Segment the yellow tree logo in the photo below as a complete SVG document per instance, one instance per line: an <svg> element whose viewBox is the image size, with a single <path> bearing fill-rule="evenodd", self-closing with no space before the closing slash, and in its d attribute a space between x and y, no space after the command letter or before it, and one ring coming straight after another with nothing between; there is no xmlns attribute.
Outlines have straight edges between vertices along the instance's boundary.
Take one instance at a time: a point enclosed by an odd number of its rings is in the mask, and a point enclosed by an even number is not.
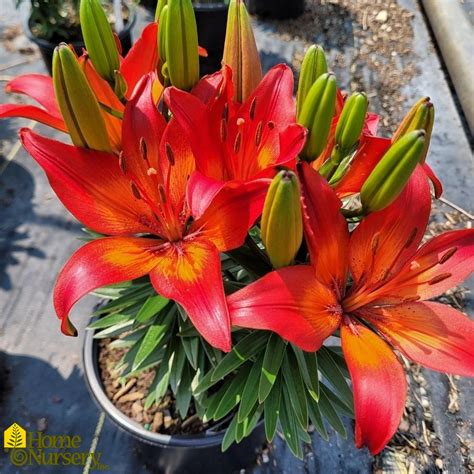
<svg viewBox="0 0 474 474"><path fill-rule="evenodd" d="M26 432L21 426L14 422L11 426L4 431L4 448L26 448Z"/></svg>

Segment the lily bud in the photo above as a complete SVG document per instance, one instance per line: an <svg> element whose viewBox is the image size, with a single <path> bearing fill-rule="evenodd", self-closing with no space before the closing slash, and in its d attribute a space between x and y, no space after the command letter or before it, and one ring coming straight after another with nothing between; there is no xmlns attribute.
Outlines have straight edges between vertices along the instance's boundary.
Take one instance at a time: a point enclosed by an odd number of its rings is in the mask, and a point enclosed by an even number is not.
<svg viewBox="0 0 474 474"><path fill-rule="evenodd" d="M119 54L114 36L106 15L101 5L99 0L81 0L80 5L80 18L81 28L86 48L93 65L100 76L111 84L114 84L115 76L115 71L120 68Z"/></svg>
<svg viewBox="0 0 474 474"><path fill-rule="evenodd" d="M226 34L223 57L223 63L229 65L233 71L234 93L234 98L237 102L242 103L249 97L262 79L262 71L260 59L255 40L249 16L243 0L231 0L229 5Z"/></svg>
<svg viewBox="0 0 474 474"><path fill-rule="evenodd" d="M197 25L191 0L168 0L168 7L166 24L173 26L166 29L165 35L166 37L165 43L167 68L171 84L180 89L188 91L199 81L199 67L198 44Z"/></svg>
<svg viewBox="0 0 474 474"><path fill-rule="evenodd" d="M299 116L304 102L312 86L317 79L328 71L326 57L323 48L318 45L312 45L307 50L304 57L300 71L297 95L297 115Z"/></svg>
<svg viewBox="0 0 474 474"><path fill-rule="evenodd" d="M322 152L326 147L331 125L335 110L336 94L336 80L334 75L330 73L325 73L320 76L312 86L303 104L298 122L307 128L309 132L305 146L301 154L302 159L309 161L315 160Z"/></svg>
<svg viewBox="0 0 474 474"><path fill-rule="evenodd" d="M158 28L158 54L160 59L160 63L163 65L166 61L166 35L167 25L168 7L169 6L165 5L162 10L159 19Z"/></svg>
<svg viewBox="0 0 474 474"><path fill-rule="evenodd" d="M423 152L425 143L425 132L422 130L417 130L408 133L391 146L371 173L362 187L360 194L362 205L366 212L375 212L383 209L392 203L400 194L417 165Z"/></svg>
<svg viewBox="0 0 474 474"><path fill-rule="evenodd" d="M157 22L160 20L161 16L161 14L165 6L167 6L168 0L158 0L157 5L155 12L155 22Z"/></svg>
<svg viewBox="0 0 474 474"><path fill-rule="evenodd" d="M302 214L300 200L300 186L297 177L292 171L286 170L282 170L275 177L270 186L265 200L261 224L261 231L262 239L272 264L276 268L280 268L291 264L301 244L303 236L303 231Z"/></svg>
<svg viewBox="0 0 474 474"><path fill-rule="evenodd" d="M429 97L424 97L417 102L410 110L405 117L396 131L392 138L392 143L394 143L401 138L401 137L414 130L424 130L426 134L425 141L425 148L420 159L421 164L425 162L430 142L435 114L434 107Z"/></svg>
<svg viewBox="0 0 474 474"><path fill-rule="evenodd" d="M368 106L368 100L366 94L356 92L347 99L344 105L341 115L337 124L335 135L335 141L341 155L344 156L352 150L358 141L363 129Z"/></svg>
<svg viewBox="0 0 474 474"><path fill-rule="evenodd" d="M69 47L64 43L55 48L52 66L54 91L61 112L74 145L101 151L112 151L108 138L107 129L97 100L84 74L79 65L76 57Z"/></svg>

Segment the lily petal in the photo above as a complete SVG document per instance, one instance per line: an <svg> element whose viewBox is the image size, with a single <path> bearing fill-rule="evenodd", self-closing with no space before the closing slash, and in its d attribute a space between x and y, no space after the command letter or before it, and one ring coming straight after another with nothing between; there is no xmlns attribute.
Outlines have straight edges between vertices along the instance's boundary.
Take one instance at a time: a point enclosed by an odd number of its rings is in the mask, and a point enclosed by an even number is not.
<svg viewBox="0 0 474 474"><path fill-rule="evenodd" d="M32 119L62 131L67 131L67 129L56 101L51 77L39 74L27 74L15 78L9 82L5 88L5 92L24 94L36 100L41 106L18 104L0 104L0 118L15 117L20 117Z"/></svg>
<svg viewBox="0 0 474 474"><path fill-rule="evenodd" d="M428 164L425 162L422 166L426 174L427 178L431 181L432 185L433 185L435 198L438 199L440 198L443 192L443 187L441 182L437 176Z"/></svg>
<svg viewBox="0 0 474 474"><path fill-rule="evenodd" d="M342 347L351 377L353 386L356 424L355 431L355 442L357 447L367 446L373 455L379 453L395 433L400 422L404 407L406 395L406 380L402 366L389 346L378 336L363 325L354 322L349 326L344 324L341 328Z"/></svg>
<svg viewBox="0 0 474 474"><path fill-rule="evenodd" d="M308 163L301 163L298 168L302 192L304 230L312 264L316 269L316 274L318 279L341 295L344 291L348 271L349 235L348 227L345 219L340 212L341 202L334 192L323 178Z"/></svg>
<svg viewBox="0 0 474 474"><path fill-rule="evenodd" d="M158 264L150 275L153 286L162 295L178 302L186 311L197 330L212 345L226 352L230 351L231 345L230 319L225 301L225 297L220 268L220 259L219 252L213 244L203 239L190 239L179 242L166 244L159 253Z"/></svg>
<svg viewBox="0 0 474 474"><path fill-rule="evenodd" d="M81 298L93 290L103 286L137 278L149 273L156 264L154 253L155 249L161 244L160 240L120 237L111 237L92 241L77 250L68 261L59 275L54 290L54 304L56 312L61 322L61 329L64 334L76 336L77 332L69 320L68 315L73 305Z"/></svg>
<svg viewBox="0 0 474 474"><path fill-rule="evenodd" d="M431 239L419 249L410 262L389 282L378 291L381 300L386 302L401 301L414 298L425 299L436 297L451 288L461 283L474 272L474 229L466 229L447 232Z"/></svg>
<svg viewBox="0 0 474 474"><path fill-rule="evenodd" d="M187 185L187 201L191 210L191 214L195 219L199 219L211 203L215 197L226 184L224 181L222 181L207 177L198 171L195 171L190 178Z"/></svg>
<svg viewBox="0 0 474 474"><path fill-rule="evenodd" d="M351 235L350 250L350 262L352 275L356 284L354 289L359 292L361 286L368 288L376 285L395 275L414 254L423 236L429 217L431 206L431 198L428 184L422 169L418 166L399 197L389 206L381 211L371 214L361 222Z"/></svg>
<svg viewBox="0 0 474 474"><path fill-rule="evenodd" d="M232 325L248 328L270 330L298 346L303 350L312 352L320 348L324 340L336 330L341 320L341 312L334 293L315 279L314 270L309 266L300 265L281 269L270 273L257 281L229 296L227 300Z"/></svg>
<svg viewBox="0 0 474 474"><path fill-rule="evenodd" d="M19 134L23 145L37 163L43 168L54 191L67 209L81 222L86 226L100 233L114 235L120 234L149 233L159 233L153 224L156 220L147 206L140 200L135 199L131 191L130 184L120 170L118 159L114 155L64 144L39 135L28 129L22 129Z"/></svg>
<svg viewBox="0 0 474 474"><path fill-rule="evenodd" d="M364 317L386 337L392 345L402 352L408 358L424 366L437 371L470 377L474 377L474 322L458 311L447 305L434 302L421 302L417 303L408 303L380 308L366 308L359 313Z"/></svg>
<svg viewBox="0 0 474 474"><path fill-rule="evenodd" d="M140 37L134 43L131 49L121 63L120 70L126 81L128 86L127 94L127 98L131 97L136 86L142 77L150 72L155 72L158 66L158 45L157 41L158 27L157 23L153 22L145 27Z"/></svg>
<svg viewBox="0 0 474 474"><path fill-rule="evenodd" d="M202 216L193 223L190 229L190 233L196 233L207 238L222 252L234 249L242 245L247 235L248 230L252 227L262 211L266 193L270 183L267 178L246 183L232 181L225 184L214 198Z"/></svg>
<svg viewBox="0 0 474 474"><path fill-rule="evenodd" d="M339 197L343 197L360 192L361 188L368 177L390 146L391 143L389 139L374 136L362 135L358 151L354 157L349 169L345 175L336 186L335 190Z"/></svg>

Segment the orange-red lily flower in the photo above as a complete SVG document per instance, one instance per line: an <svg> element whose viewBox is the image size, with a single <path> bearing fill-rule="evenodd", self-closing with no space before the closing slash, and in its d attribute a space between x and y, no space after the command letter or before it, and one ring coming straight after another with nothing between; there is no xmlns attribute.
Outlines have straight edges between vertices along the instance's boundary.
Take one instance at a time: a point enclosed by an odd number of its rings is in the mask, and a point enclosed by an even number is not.
<svg viewBox="0 0 474 474"><path fill-rule="evenodd" d="M365 218L351 234L340 212L341 203L327 183L308 164L302 164L299 172L303 193L305 233L313 266L302 265L284 268L273 272L229 297L228 302L232 325L271 330L307 351L317 350L328 336L340 328L343 351L353 383L356 422L355 435L357 446L367 445L373 454L380 452L398 427L404 406L406 391L405 375L393 349L414 361L434 370L474 377L474 323L456 310L440 303L424 301L440 294L463 280L472 272L474 261L474 230L451 231L434 238L419 248L430 213L430 196L428 183L421 169L416 170L403 192L392 205ZM353 282L349 290L346 286L350 274Z"/></svg>
<svg viewBox="0 0 474 474"><path fill-rule="evenodd" d="M35 100L40 105L10 104L0 104L0 118L15 117L29 118L67 133L67 128L62 117L55 97L52 80L50 76L39 74L28 74L17 77L6 84L6 92L25 94ZM131 96L136 85L143 76L156 70L158 62L157 41L157 23L151 23L143 30L142 34L125 57L121 58L120 71L127 85L127 99ZM96 73L85 53L80 60L90 84L99 102L119 112L123 112L123 106L113 92L109 84ZM116 119L110 115L110 124L107 128L112 134L112 143L116 143Z"/></svg>
<svg viewBox="0 0 474 474"><path fill-rule="evenodd" d="M232 73L229 67L224 66L222 71L202 79L190 94L171 87L165 91L165 101L186 134L196 158L197 169L209 178L222 182L233 181L247 182L258 178L274 176L275 166L282 165L294 167L297 156L304 144L306 132L304 128L295 123L295 102L293 96L293 75L289 67L282 64L276 66L269 71L254 91L243 104L234 103L232 99L233 94Z"/></svg>
<svg viewBox="0 0 474 474"><path fill-rule="evenodd" d="M209 343L225 351L231 350L230 321L225 300L219 253L239 247L262 209L265 189L259 181L239 186L229 184L211 199L205 197L206 190L194 184L193 176L188 180L194 169L194 158L175 121L167 124L157 109L153 95L154 74L143 78L125 109L123 125L123 152L119 159L114 155L67 145L38 135L25 128L19 133L24 146L46 173L53 189L69 211L85 225L97 232L111 236L89 242L74 253L61 272L55 287L54 302L64 333L74 336L75 330L68 318L68 313L77 300L96 288L149 274L152 284L159 294L176 301L183 306L197 329ZM203 200L209 203L209 207L196 206Z"/></svg>

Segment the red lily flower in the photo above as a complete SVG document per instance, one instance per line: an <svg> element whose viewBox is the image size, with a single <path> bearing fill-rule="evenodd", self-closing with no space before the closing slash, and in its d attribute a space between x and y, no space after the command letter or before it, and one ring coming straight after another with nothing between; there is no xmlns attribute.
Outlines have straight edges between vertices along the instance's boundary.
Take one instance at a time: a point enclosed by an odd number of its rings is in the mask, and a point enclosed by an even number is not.
<svg viewBox="0 0 474 474"><path fill-rule="evenodd" d="M149 274L151 281L157 292L176 301L184 307L197 329L209 343L225 351L231 350L230 321L226 304L220 268L220 253L240 246L261 210L264 198L264 192L260 182L239 186L230 184L221 189L206 209L193 207L192 202L200 202L200 189L194 186L192 177L188 192L192 197L190 206L185 196L188 178L194 169L194 158L175 121L167 124L156 107L152 92L154 75L148 75L137 85L135 93L125 108L123 127L123 152L119 159L114 155L72 146L42 137L25 128L19 133L24 146L46 173L53 189L68 210L86 226L100 233L110 235L88 243L74 253L59 275L54 294L55 309L62 322L62 332L74 336L75 330L68 318L68 313L76 301L89 292L99 287Z"/></svg>
<svg viewBox="0 0 474 474"><path fill-rule="evenodd" d="M232 102L233 88L230 68L226 66L219 72L202 79L190 94L171 87L165 91L165 99L175 118L182 127L188 138L196 159L197 169L209 178L222 182L232 180L246 182L260 178L273 176L275 166L282 165L294 168L296 157L303 147L306 133L304 128L295 123L295 105L293 95L293 76L291 71L286 65L277 65L269 71L255 90L242 105Z"/></svg>
<svg viewBox="0 0 474 474"><path fill-rule="evenodd" d="M435 370L474 377L474 323L456 310L441 304L424 300L438 295L465 279L472 272L474 261L474 230L453 231L432 239L418 250L430 213L429 185L420 167L416 171L402 193L392 205L367 217L350 235L346 221L339 212L341 203L325 181L306 163L299 168L305 214L305 233L313 266L299 265L275 271L227 298L232 324L238 326L272 330L307 351L317 350L328 336L339 328L344 352L353 383L356 423L355 437L357 446L367 445L373 454L380 452L397 429L404 406L406 387L404 372L392 348L414 361ZM346 283L350 272L353 280L353 286L346 292Z"/></svg>
<svg viewBox="0 0 474 474"><path fill-rule="evenodd" d="M38 102L40 106L19 104L0 104L0 118L15 117L29 118L67 133L67 128L62 117L55 97L52 80L50 76L39 74L27 74L18 77L7 83L6 90L8 92L25 94ZM136 85L141 78L148 73L155 71L158 63L157 40L157 23L151 23L143 30L142 34L125 57L121 60L120 71L127 85L127 99L131 96ZM81 57L80 62L84 64L86 74L99 102L119 112L123 112L123 106L115 96L109 84L96 73L89 61L86 61L87 53ZM114 117L110 116L110 121L114 122ZM111 141L116 144L116 139Z"/></svg>

